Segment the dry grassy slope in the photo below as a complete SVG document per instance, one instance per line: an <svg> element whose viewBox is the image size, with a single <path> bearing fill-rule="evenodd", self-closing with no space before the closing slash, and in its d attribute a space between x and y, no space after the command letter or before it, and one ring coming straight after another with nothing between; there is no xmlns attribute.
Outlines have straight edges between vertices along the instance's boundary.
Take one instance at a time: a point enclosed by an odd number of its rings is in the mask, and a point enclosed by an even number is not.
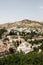
<svg viewBox="0 0 43 65"><path fill-rule="evenodd" d="M28 20L26 19L24 20L12 23L0 24L0 28L4 27L9 28L17 26L18 27L30 27L28 26L33 27L38 27L42 28L43 27L43 23L40 23L36 21Z"/></svg>

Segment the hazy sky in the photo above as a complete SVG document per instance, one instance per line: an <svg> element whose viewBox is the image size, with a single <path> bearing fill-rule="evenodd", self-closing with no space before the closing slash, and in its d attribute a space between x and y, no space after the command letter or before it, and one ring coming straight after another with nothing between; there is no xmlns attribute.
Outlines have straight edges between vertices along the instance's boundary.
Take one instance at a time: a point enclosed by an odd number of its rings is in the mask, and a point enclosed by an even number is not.
<svg viewBox="0 0 43 65"><path fill-rule="evenodd" d="M13 20L13 22L19 20L26 19L30 19L34 20L43 21L43 0L0 0L0 23L12 22Z"/></svg>

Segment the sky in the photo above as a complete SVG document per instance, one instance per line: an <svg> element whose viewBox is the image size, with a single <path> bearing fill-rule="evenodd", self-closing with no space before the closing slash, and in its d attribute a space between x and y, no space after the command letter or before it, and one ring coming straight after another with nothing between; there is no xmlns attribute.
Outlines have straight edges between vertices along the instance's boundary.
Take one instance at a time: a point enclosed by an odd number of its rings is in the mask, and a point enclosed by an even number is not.
<svg viewBox="0 0 43 65"><path fill-rule="evenodd" d="M0 23L5 23L17 21L25 19L34 20L39 21L43 21L43 0L0 0Z"/></svg>

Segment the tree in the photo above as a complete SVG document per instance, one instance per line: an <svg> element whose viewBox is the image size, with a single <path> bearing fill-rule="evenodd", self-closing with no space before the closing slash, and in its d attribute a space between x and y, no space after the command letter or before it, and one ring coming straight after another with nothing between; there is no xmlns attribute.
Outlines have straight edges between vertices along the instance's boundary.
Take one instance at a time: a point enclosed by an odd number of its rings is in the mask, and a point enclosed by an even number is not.
<svg viewBox="0 0 43 65"><path fill-rule="evenodd" d="M6 38L2 40L4 41L2 42L9 41L9 38Z"/></svg>
<svg viewBox="0 0 43 65"><path fill-rule="evenodd" d="M37 52L38 50L38 48L34 47L34 52Z"/></svg>
<svg viewBox="0 0 43 65"><path fill-rule="evenodd" d="M0 31L0 38L2 38L2 36L6 31L7 33L7 29L4 27L5 28L1 28Z"/></svg>
<svg viewBox="0 0 43 65"><path fill-rule="evenodd" d="M14 35L14 30L12 28L9 34L10 35Z"/></svg>
<svg viewBox="0 0 43 65"><path fill-rule="evenodd" d="M39 47L42 51L43 49L43 42L42 45Z"/></svg>
<svg viewBox="0 0 43 65"><path fill-rule="evenodd" d="M13 48L9 48L9 51L11 54L14 53L14 49Z"/></svg>
<svg viewBox="0 0 43 65"><path fill-rule="evenodd" d="M12 41L15 47L17 48L17 43L14 41Z"/></svg>

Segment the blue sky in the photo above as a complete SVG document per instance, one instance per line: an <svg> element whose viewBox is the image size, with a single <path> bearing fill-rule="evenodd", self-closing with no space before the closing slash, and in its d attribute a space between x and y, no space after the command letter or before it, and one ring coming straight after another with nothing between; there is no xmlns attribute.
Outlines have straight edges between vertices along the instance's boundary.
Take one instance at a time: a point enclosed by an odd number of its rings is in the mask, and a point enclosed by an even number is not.
<svg viewBox="0 0 43 65"><path fill-rule="evenodd" d="M0 0L0 23L12 22L24 19L28 19L40 21L43 21L43 0Z"/></svg>

